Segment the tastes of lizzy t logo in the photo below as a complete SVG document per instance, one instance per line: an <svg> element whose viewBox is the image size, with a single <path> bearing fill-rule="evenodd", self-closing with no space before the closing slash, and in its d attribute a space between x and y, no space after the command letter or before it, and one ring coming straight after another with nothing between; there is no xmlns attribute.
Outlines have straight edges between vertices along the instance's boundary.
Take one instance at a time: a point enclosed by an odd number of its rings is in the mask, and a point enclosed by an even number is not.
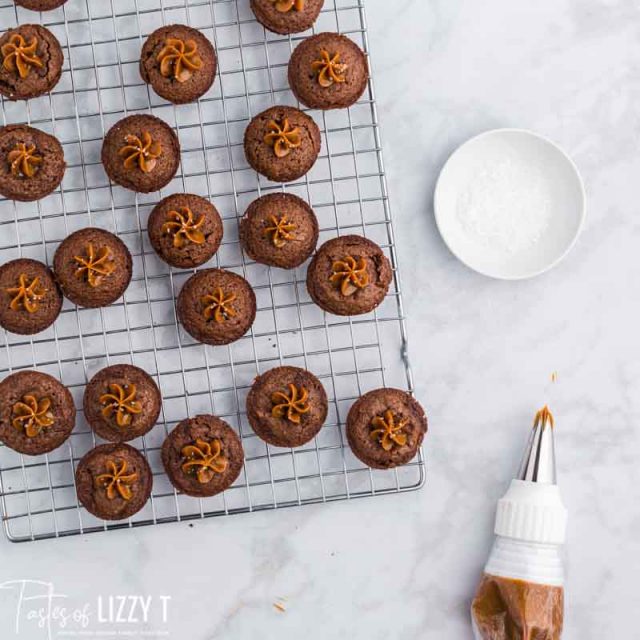
<svg viewBox="0 0 640 640"><path fill-rule="evenodd" d="M93 599L87 599L79 602L69 595L57 591L53 583L39 580L21 579L0 583L0 626L3 640L13 638L26 638L30 640L53 640L57 638L90 637L116 637L122 634L131 637L132 632L144 626L144 637L168 637L167 625L171 595L98 595Z"/></svg>

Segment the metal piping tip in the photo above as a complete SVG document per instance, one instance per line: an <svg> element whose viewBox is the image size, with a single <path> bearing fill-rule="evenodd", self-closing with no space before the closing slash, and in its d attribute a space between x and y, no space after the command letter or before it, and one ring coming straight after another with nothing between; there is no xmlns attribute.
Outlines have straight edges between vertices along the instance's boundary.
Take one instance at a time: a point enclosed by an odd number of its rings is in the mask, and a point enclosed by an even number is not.
<svg viewBox="0 0 640 640"><path fill-rule="evenodd" d="M554 417L546 405L536 413L533 427L517 477L519 480L547 484L556 484L556 472L554 438Z"/></svg>

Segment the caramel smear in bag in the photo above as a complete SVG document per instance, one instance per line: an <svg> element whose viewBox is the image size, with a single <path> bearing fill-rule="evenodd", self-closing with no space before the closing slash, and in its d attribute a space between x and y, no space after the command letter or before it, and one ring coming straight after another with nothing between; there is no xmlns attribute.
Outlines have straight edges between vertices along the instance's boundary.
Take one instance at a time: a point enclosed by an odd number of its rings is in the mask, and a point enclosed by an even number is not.
<svg viewBox="0 0 640 640"><path fill-rule="evenodd" d="M564 592L562 587L539 584L484 574L472 605L472 615L481 640L560 640L563 626L563 614Z"/></svg>

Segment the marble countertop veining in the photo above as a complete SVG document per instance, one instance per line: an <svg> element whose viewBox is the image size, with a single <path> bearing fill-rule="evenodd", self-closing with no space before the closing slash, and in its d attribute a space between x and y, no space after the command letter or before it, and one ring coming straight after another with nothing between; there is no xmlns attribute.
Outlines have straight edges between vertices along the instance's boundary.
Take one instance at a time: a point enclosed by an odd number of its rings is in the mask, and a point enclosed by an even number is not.
<svg viewBox="0 0 640 640"><path fill-rule="evenodd" d="M640 16L636 0L541 0L532 3L501 0L369 0L367 10L391 198L395 216L417 394L429 413L427 486L419 493L127 531L18 545L0 541L0 581L39 580L52 583L68 613L88 605L87 629L130 629L195 640L222 638L471 640L468 606L489 548L495 506L517 464L534 410L548 399L557 415L557 449L562 490L571 515L569 530L566 640L637 637L640 564L640 346L638 339L640 262L639 183ZM554 271L528 282L495 282L466 270L445 248L433 223L432 194L439 169L456 146L475 133L501 126L531 128L555 140L573 156L585 179L589 200L587 225L573 253ZM60 618L15 630L17 591L0 589L0 636L36 639L60 632ZM100 624L117 613L119 595L152 596L147 622ZM131 600L120 613L142 619L142 609ZM160 596L169 596L163 620ZM285 612L272 607L280 597Z"/></svg>

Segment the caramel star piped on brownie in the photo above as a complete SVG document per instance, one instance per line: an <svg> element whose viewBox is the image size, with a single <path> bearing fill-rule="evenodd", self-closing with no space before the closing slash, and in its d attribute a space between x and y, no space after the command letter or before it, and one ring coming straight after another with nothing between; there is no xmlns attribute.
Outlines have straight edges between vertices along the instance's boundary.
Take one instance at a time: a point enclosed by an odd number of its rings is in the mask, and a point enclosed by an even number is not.
<svg viewBox="0 0 640 640"><path fill-rule="evenodd" d="M268 131L264 138L264 143L273 148L276 157L283 158L290 154L292 149L298 148L301 144L300 129L297 127L293 128L290 124L288 118L285 118L281 121L271 120L267 126Z"/></svg>
<svg viewBox="0 0 640 640"><path fill-rule="evenodd" d="M335 261L332 266L332 273L330 277L330 282L338 285L343 296L350 296L355 294L357 290L365 288L369 283L369 275L367 269L366 260L362 257L358 260L351 256L347 256L340 260Z"/></svg>
<svg viewBox="0 0 640 640"><path fill-rule="evenodd" d="M194 40L190 39L184 41L178 38L167 38L165 45L157 55L157 59L160 63L160 72L163 77L168 77L172 76L178 82L183 83L190 79L195 71L199 70L202 66L202 61L198 54L197 48L197 44Z"/></svg>
<svg viewBox="0 0 640 640"><path fill-rule="evenodd" d="M124 167L127 169L132 169L137 166L144 173L150 173L154 169L161 154L162 148L159 142L153 140L151 134L145 130L142 135L142 139L132 133L125 136L125 145L118 152L119 155L124 157Z"/></svg>
<svg viewBox="0 0 640 640"><path fill-rule="evenodd" d="M203 312L206 320L214 319L216 323L221 323L237 315L236 311L231 304L237 298L236 294L232 293L226 295L221 287L218 287L214 293L203 296L201 301L204 306Z"/></svg>
<svg viewBox="0 0 640 640"><path fill-rule="evenodd" d="M142 406L136 399L137 389L135 384L123 385L115 383L108 384L109 392L104 394L99 397L99 402L103 407L101 411L102 415L106 418L111 418L115 413L116 423L119 427L125 427L131 424L132 416L142 412Z"/></svg>
<svg viewBox="0 0 640 640"><path fill-rule="evenodd" d="M1 52L3 56L3 68L8 71L13 73L17 72L20 78L24 79L28 77L32 67L43 68L44 64L36 52L38 40L34 35L28 45L25 39L21 34L16 33L11 35L7 43L2 45Z"/></svg>
<svg viewBox="0 0 640 640"><path fill-rule="evenodd" d="M273 406L272 409L272 416L278 418L284 418L296 424L300 424L302 415L310 412L310 405L308 401L309 393L306 388L302 386L298 387L291 382L288 386L288 393L279 391L274 392L271 398Z"/></svg>
<svg viewBox="0 0 640 640"><path fill-rule="evenodd" d="M33 144L28 145L23 142L17 142L14 147L7 155L7 160L12 175L16 177L32 178L35 174L39 166L43 163L43 159L41 155L37 153L36 146Z"/></svg>
<svg viewBox="0 0 640 640"><path fill-rule="evenodd" d="M45 295L46 291L41 287L38 277L33 278L29 284L27 274L20 274L18 286L6 289L6 292L13 297L10 303L11 310L18 311L21 305L28 313L35 313L39 307L39 303Z"/></svg>
<svg viewBox="0 0 640 640"><path fill-rule="evenodd" d="M222 444L219 439L215 439L210 442L198 438L193 444L187 445L182 448L181 453L185 460L181 466L183 472L187 474L192 473L196 474L199 483L206 484L212 480L215 474L222 474L226 469L228 465L228 460L222 453Z"/></svg>
<svg viewBox="0 0 640 640"><path fill-rule="evenodd" d="M103 246L100 250L96 252L92 243L87 243L86 256L74 256L74 260L80 265L76 270L76 275L80 277L86 274L88 284L92 287L96 287L100 285L103 279L113 273L116 269L111 250L108 246Z"/></svg>
<svg viewBox="0 0 640 640"><path fill-rule="evenodd" d="M281 215L278 219L275 215L271 215L264 231L264 236L271 236L272 243L277 248L282 248L286 243L286 241L293 240L295 236L291 233L297 228L296 224L288 221L286 215Z"/></svg>
<svg viewBox="0 0 640 640"><path fill-rule="evenodd" d="M391 410L386 410L382 416L376 416L372 421L371 425L373 428L370 433L371 438L377 441L386 452L391 451L396 446L400 447L406 445L407 441L407 436L403 431L410 420L406 418L398 420Z"/></svg>
<svg viewBox="0 0 640 640"><path fill-rule="evenodd" d="M27 394L22 397L22 400L15 403L12 409L12 425L19 430L24 430L25 435L30 438L37 436L44 428L49 427L54 424L55 420L51 408L51 399L47 397L43 397L39 399L34 394Z"/></svg>
<svg viewBox="0 0 640 640"><path fill-rule="evenodd" d="M124 500L129 501L133 496L131 489L131 485L138 479L138 473L126 474L127 468L127 462L123 460L119 469L113 460L109 460L106 464L107 472L96 476L95 481L96 488L105 488L107 499L112 500L119 494Z"/></svg>
<svg viewBox="0 0 640 640"><path fill-rule="evenodd" d="M347 64L340 63L340 53L335 53L332 57L327 50L322 49L320 59L312 62L311 67L315 74L318 82L323 88L329 87L336 83L342 83L346 82L345 74L348 68Z"/></svg>
<svg viewBox="0 0 640 640"><path fill-rule="evenodd" d="M278 12L282 13L286 13L292 10L298 11L299 12L304 10L305 4L305 0L271 0L275 7Z"/></svg>
<svg viewBox="0 0 640 640"><path fill-rule="evenodd" d="M196 221L191 208L185 206L178 209L180 210L170 210L167 214L167 221L162 225L161 230L163 234L173 235L173 246L176 248L181 248L190 243L198 244L202 244L207 240L201 229L205 221L205 217L202 213Z"/></svg>

